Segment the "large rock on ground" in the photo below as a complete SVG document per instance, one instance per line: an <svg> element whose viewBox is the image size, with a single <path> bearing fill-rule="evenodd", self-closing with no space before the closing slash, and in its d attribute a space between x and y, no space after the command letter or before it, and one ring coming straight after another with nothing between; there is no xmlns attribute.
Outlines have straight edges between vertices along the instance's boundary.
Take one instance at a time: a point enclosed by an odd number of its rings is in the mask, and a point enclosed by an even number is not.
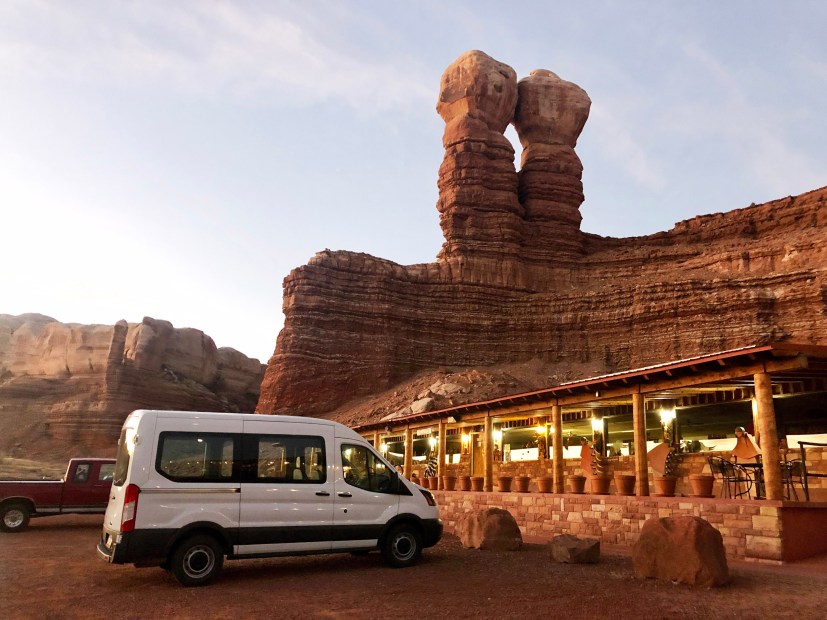
<svg viewBox="0 0 827 620"><path fill-rule="evenodd" d="M547 550L554 561L562 563L595 563L599 562L600 556L600 541L596 539L582 539L572 535L567 534L563 534L554 537L547 545Z"/></svg>
<svg viewBox="0 0 827 620"><path fill-rule="evenodd" d="M652 518L646 521L641 531L640 536L633 549L633 565L636 576L706 587L725 585L730 580L722 536L710 523L698 517L679 516L664 518Z"/></svg>
<svg viewBox="0 0 827 620"><path fill-rule="evenodd" d="M489 508L467 513L457 522L456 533L464 547L484 550L503 551L510 551L519 549L522 544L522 536L515 519L508 511L500 508Z"/></svg>

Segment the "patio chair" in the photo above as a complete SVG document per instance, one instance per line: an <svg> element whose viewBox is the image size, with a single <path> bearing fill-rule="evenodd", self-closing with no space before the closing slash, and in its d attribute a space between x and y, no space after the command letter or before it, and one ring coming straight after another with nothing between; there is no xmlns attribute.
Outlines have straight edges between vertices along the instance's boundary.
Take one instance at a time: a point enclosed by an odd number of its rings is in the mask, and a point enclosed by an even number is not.
<svg viewBox="0 0 827 620"><path fill-rule="evenodd" d="M709 456L707 459L713 476L720 479L721 485L721 497L735 498L739 498L745 495L748 499L753 486L753 480L749 473L742 467L727 460L720 457Z"/></svg>
<svg viewBox="0 0 827 620"><path fill-rule="evenodd" d="M807 467L806 454L806 450L805 446L820 447L827 447L826 443L809 442L799 441L798 443L800 448L803 485L804 492L806 501L810 501L809 488L809 478L827 478L827 473L817 472L810 472Z"/></svg>
<svg viewBox="0 0 827 620"><path fill-rule="evenodd" d="M787 461L781 463L781 470L782 482L785 488L785 498L789 500L791 497L798 501L798 494L795 488L796 483L804 490L804 481L805 469L804 462L800 459L796 459Z"/></svg>

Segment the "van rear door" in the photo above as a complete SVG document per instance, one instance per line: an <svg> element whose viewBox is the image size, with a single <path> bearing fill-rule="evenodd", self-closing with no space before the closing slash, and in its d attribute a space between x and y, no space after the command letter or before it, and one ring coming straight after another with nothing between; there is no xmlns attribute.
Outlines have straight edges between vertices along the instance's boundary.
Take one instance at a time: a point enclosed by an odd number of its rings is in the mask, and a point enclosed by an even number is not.
<svg viewBox="0 0 827 620"><path fill-rule="evenodd" d="M244 424L244 471L242 476L240 528L235 555L249 555L325 551L331 548L331 526L333 515L333 478L334 466L328 455L333 446L333 428L328 424L299 423L247 420Z"/></svg>

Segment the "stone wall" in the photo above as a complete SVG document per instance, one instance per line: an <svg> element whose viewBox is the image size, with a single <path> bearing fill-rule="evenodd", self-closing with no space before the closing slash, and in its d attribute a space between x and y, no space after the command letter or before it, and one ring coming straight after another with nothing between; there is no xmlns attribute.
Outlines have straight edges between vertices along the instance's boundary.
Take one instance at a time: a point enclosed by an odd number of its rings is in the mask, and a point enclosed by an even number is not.
<svg viewBox="0 0 827 620"><path fill-rule="evenodd" d="M793 525L804 521L796 518L796 511L806 512L810 518L810 533L827 526L827 504L792 507L776 501L670 498L642 498L607 495L592 495L442 491L434 491L447 532L453 532L460 517L467 512L493 507L506 509L514 516L524 537L545 540L564 533L599 539L604 544L631 547L637 540L641 529L646 520L653 517L696 516L705 519L721 532L727 555L730 559L776 562L801 558L803 553L813 555L827 551L821 541L808 552L802 551L801 538L803 533ZM791 525L786 532L783 524L785 519Z"/></svg>

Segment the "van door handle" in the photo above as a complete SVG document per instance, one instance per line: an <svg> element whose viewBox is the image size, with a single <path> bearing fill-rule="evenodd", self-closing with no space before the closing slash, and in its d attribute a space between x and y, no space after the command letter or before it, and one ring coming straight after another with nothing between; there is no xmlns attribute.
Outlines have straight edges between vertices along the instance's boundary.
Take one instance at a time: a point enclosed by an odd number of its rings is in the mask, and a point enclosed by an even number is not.
<svg viewBox="0 0 827 620"><path fill-rule="evenodd" d="M339 497L343 497L347 498L352 497L352 494L348 492L341 492L337 494Z"/></svg>
<svg viewBox="0 0 827 620"><path fill-rule="evenodd" d="M330 493L325 491L320 491L315 493L317 494L315 495L325 497L330 496Z"/></svg>

